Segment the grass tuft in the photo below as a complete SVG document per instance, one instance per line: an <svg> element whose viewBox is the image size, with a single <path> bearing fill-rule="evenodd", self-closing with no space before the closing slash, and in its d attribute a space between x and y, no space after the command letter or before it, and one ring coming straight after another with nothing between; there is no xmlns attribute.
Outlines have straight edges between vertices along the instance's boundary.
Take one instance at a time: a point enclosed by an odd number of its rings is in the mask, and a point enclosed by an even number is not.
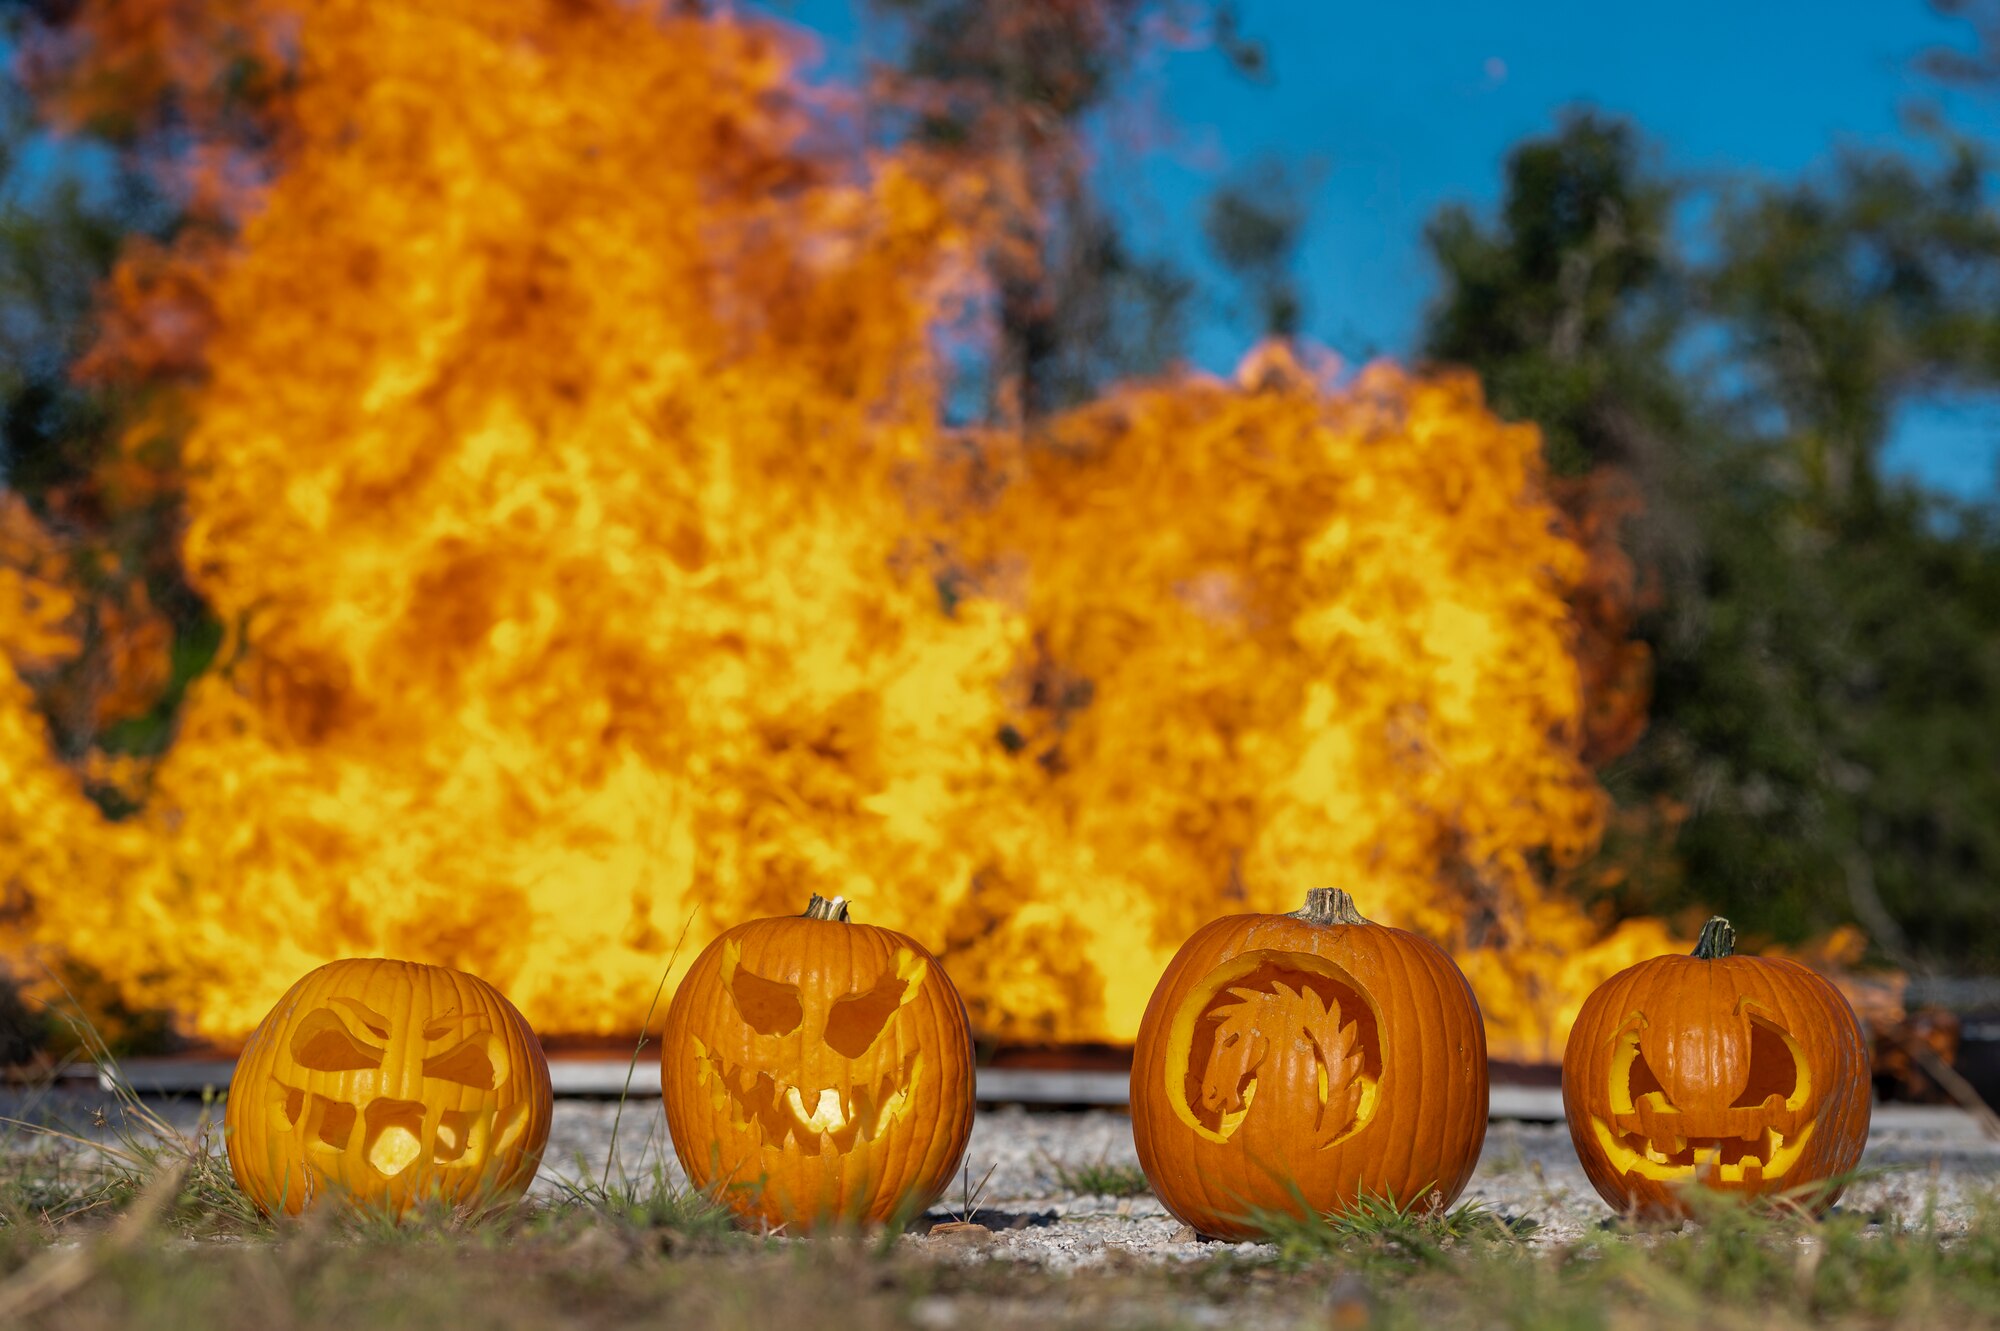
<svg viewBox="0 0 2000 1331"><path fill-rule="evenodd" d="M777 1243L738 1231L726 1209L677 1182L661 1152L636 1178L610 1161L583 1160L553 1198L482 1218L439 1210L397 1220L330 1206L272 1225L234 1188L221 1147L218 1103L206 1104L193 1130L178 1129L114 1076L108 1108L76 1132L22 1121L0 1135L0 1325L67 1331L323 1331L358 1325L404 1331L442 1324L594 1331L672 1324L687 1331L747 1331L832 1324L861 1331L964 1325L999 1331L1114 1325L1373 1325L1391 1327L1665 1328L1694 1322L1775 1331L1823 1327L2000 1331L2000 1190L1946 1213L1936 1196L1903 1211L1814 1213L1810 1195L1752 1203L1698 1194L1694 1221L1673 1231L1615 1219L1566 1241L1476 1202L1445 1208L1434 1192L1409 1201L1371 1196L1335 1215L1260 1214L1269 1245L1215 1248L1209 1260L1183 1264L1119 1258L1072 1271L1008 1260L999 1241L986 1248L904 1244L899 1226ZM1102 1161L1048 1167L1072 1191L1127 1196L1145 1186L1138 1170ZM967 1167L956 1195L956 1214L977 1218L987 1181Z"/></svg>
<svg viewBox="0 0 2000 1331"><path fill-rule="evenodd" d="M674 1182L662 1164L656 1163L649 1172L637 1177L622 1176L614 1183L559 1181L555 1208L558 1224L572 1228L601 1220L650 1236L661 1249L669 1251L687 1247L714 1248L747 1236L736 1227L731 1211L693 1188Z"/></svg>
<svg viewBox="0 0 2000 1331"><path fill-rule="evenodd" d="M1297 1267L1330 1261L1374 1267L1437 1266L1451 1262L1454 1250L1474 1245L1510 1245L1533 1235L1538 1223L1527 1217L1504 1217L1477 1200L1445 1208L1436 1193L1404 1203L1391 1196L1364 1195L1344 1211L1302 1216L1294 1212L1264 1211L1253 1214L1253 1222L1276 1248L1280 1264Z"/></svg>
<svg viewBox="0 0 2000 1331"><path fill-rule="evenodd" d="M170 1205L164 1208L164 1219L187 1238L268 1234L270 1225L234 1183L222 1143L221 1098L205 1094L198 1123L185 1133L147 1104L120 1072L105 1043L89 1023L65 1015L85 1056L99 1064L112 1097L111 1105L96 1112L87 1132L16 1118L0 1118L9 1135L0 1145L10 1158L5 1181L0 1184L0 1218L23 1208L37 1213L45 1224L53 1225L119 1211L129 1205L148 1181L170 1175L179 1180ZM14 1165L16 1155L28 1163Z"/></svg>
<svg viewBox="0 0 2000 1331"><path fill-rule="evenodd" d="M1151 1185L1142 1169L1135 1164L1113 1163L1103 1159L1081 1165L1072 1165L1050 1158L1049 1167L1056 1181L1068 1192L1075 1195L1126 1198L1139 1196L1150 1192Z"/></svg>

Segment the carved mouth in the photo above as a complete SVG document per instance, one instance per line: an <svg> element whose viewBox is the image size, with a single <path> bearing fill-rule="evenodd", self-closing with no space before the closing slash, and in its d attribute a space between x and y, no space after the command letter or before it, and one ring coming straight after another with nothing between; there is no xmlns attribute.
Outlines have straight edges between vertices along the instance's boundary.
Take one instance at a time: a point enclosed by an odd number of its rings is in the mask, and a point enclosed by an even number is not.
<svg viewBox="0 0 2000 1331"><path fill-rule="evenodd" d="M457 1171L480 1169L496 1155L512 1148L528 1125L528 1105L516 1101L493 1109L449 1110L431 1111L420 1101L379 1098L358 1106L273 1079L264 1087L266 1106L274 1132L300 1132L308 1155L324 1164L354 1152L384 1178L394 1177L428 1158L429 1166ZM424 1135L426 1122L435 1122L427 1148Z"/></svg>
<svg viewBox="0 0 2000 1331"><path fill-rule="evenodd" d="M717 1112L726 1112L733 1126L756 1134L762 1147L781 1147L792 1141L806 1155L818 1155L824 1150L844 1153L860 1143L870 1141L908 1115L922 1068L922 1053L916 1052L871 1085L804 1089L778 1081L767 1072L732 1064L707 1048L698 1038L694 1040L697 1084L707 1089Z"/></svg>
<svg viewBox="0 0 2000 1331"><path fill-rule="evenodd" d="M1745 1129L1741 1136L1682 1136L1657 1123L1651 1132L1616 1132L1600 1118L1592 1117L1592 1124L1599 1144L1610 1163L1619 1171L1658 1180L1703 1178L1722 1183L1754 1183L1783 1176L1794 1166L1813 1135L1814 1125L1810 1122L1789 1135L1770 1125Z"/></svg>

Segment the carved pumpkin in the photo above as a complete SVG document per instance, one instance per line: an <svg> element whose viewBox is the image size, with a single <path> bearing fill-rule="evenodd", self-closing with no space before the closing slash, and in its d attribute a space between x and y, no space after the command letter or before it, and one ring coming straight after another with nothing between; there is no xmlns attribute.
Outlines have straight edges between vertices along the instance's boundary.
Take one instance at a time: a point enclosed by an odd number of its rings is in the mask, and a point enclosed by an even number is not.
<svg viewBox="0 0 2000 1331"><path fill-rule="evenodd" d="M693 1184L727 1204L745 1222L802 1231L822 1221L876 1222L913 1217L944 1192L964 1154L974 1110L970 1032L962 1001L937 960L915 941L893 930L851 923L844 900L813 897L805 915L751 921L726 931L697 958L669 1006L662 1049L662 1079L668 1124L677 1153Z"/></svg>
<svg viewBox="0 0 2000 1331"><path fill-rule="evenodd" d="M549 1132L553 1105L548 1067L536 1036L509 1001L485 981L450 968L383 959L346 959L323 965L297 982L253 1032L238 1061L226 1109L227 1148L235 1181L264 1213L295 1213L332 1195L398 1215L421 1201L478 1211L519 1198L535 1175Z"/></svg>
<svg viewBox="0 0 2000 1331"><path fill-rule="evenodd" d="M1131 1087L1133 1128L1141 1165L1166 1208L1201 1233L1230 1240L1258 1237L1252 1213L1343 1210L1363 1194L1443 1205L1457 1197L1474 1168L1487 1127L1488 1091L1483 1022L1471 989L1450 958L1427 939L1363 920L1344 891L1314 890L1302 911L1288 915L1241 915L1218 920L1197 931L1177 953L1152 996L1137 1037Z"/></svg>
<svg viewBox="0 0 2000 1331"><path fill-rule="evenodd" d="M1570 1131L1587 1176L1612 1207L1657 1215L1685 1215L1688 1185L1751 1196L1820 1183L1852 1170L1865 1144L1870 1113L1869 1061L1859 1022L1843 996L1823 978L1795 961L1734 956L1734 930L1720 917L1709 920L1692 955L1655 957L1618 973L1589 996L1571 1030L1563 1065L1564 1103ZM1831 1186L1811 1199L1822 1209L1837 1199L1839 1186Z"/></svg>

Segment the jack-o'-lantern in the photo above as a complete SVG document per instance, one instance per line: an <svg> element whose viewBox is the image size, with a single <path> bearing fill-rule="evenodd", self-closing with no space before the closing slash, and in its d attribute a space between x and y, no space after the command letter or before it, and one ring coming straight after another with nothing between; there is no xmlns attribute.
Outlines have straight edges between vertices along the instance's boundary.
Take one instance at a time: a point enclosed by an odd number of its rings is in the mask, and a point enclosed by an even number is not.
<svg viewBox="0 0 2000 1331"><path fill-rule="evenodd" d="M553 1099L547 1065L537 1037L507 998L481 979L449 968L383 959L345 959L323 965L297 982L252 1033L237 1063L226 1110L227 1148L236 1182L265 1214L296 1213L329 1197L398 1216L419 1203L477 1212L519 1198L533 1179L549 1133Z"/></svg>
<svg viewBox="0 0 2000 1331"><path fill-rule="evenodd" d="M1859 1022L1845 998L1824 978L1794 961L1734 956L1734 930L1719 916L1708 921L1691 956L1664 956L1639 963L1614 976L1587 998L1571 1031L1563 1064L1564 1103L1572 1138L1587 1176L1612 1207L1654 1215L1685 1216L1690 1185L1743 1195L1799 1190L1818 1209L1831 1205L1865 1145L1870 1113L1869 1060Z"/></svg>
<svg viewBox="0 0 2000 1331"><path fill-rule="evenodd" d="M1141 1021L1131 1080L1133 1129L1141 1165L1163 1204L1198 1232L1223 1239L1256 1238L1258 1212L1321 1213L1347 1208L1364 1195L1434 1206L1447 1204L1461 1192L1476 1163L1487 1124L1488 1088L1483 1022L1471 989L1450 958L1426 938L1363 920L1346 892L1315 889L1297 914L1228 916L1197 931L1170 962Z"/></svg>
<svg viewBox="0 0 2000 1331"><path fill-rule="evenodd" d="M729 1206L745 1223L801 1231L827 1221L859 1223L910 1219L948 1187L969 1138L974 1106L970 1032L962 1001L937 960L918 943L894 930L852 923L844 900L813 897L805 915L751 921L723 932L695 961L670 1004L662 1047L663 1091L671 1137L692 1183Z"/></svg>

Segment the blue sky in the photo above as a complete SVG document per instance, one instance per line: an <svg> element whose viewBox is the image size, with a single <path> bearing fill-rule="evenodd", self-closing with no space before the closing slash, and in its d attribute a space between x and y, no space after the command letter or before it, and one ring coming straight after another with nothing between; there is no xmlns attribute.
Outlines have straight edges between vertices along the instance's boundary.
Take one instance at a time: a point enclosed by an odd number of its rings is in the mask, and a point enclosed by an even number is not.
<svg viewBox="0 0 2000 1331"><path fill-rule="evenodd" d="M1136 74L1125 104L1097 126L1100 184L1141 252L1169 255L1226 289L1199 249L1201 200L1234 170L1263 157L1280 157L1312 170L1311 215L1298 266L1308 300L1305 333L1351 356L1408 353L1436 280L1420 242L1423 222L1447 200L1487 209L1497 200L1503 156L1519 139L1550 130L1563 107L1585 103L1633 118L1655 143L1664 169L1695 177L1748 171L1787 178L1823 165L1836 146L1903 143L1898 112L1936 89L1911 68L1914 55L1929 46L1967 44L1966 26L1937 17L1921 0L1690 0L1646 6L1593 0L1522 0L1486 4L1440 0L1242 0L1243 32L1265 44L1273 64L1268 82L1249 83L1212 50L1156 52ZM1930 403L1906 413L1886 456L1890 470L1971 498L2000 491L2000 404ZM850 0L796 0L771 7L824 34L830 74L850 72L858 44ZM1197 312L1191 350L1202 365L1224 368L1240 353L1249 327L1218 299ZM1959 124L1992 129L1990 106L1954 101L1950 110ZM1134 142L1133 126L1149 125L1151 142Z"/></svg>

